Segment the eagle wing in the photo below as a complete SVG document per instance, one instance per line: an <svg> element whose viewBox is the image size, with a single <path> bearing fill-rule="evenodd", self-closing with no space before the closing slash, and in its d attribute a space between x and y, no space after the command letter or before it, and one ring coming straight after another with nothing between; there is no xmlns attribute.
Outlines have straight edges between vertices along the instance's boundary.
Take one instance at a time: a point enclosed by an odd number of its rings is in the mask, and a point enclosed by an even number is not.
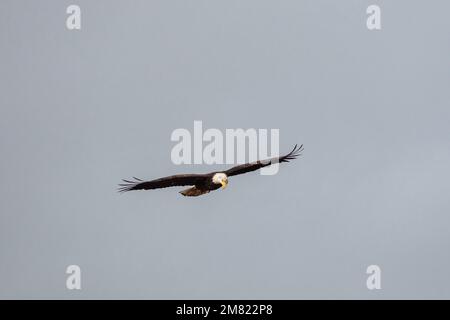
<svg viewBox="0 0 450 320"><path fill-rule="evenodd" d="M264 167L269 166L272 164L277 163L289 162L291 160L296 159L300 155L303 150L303 145L297 146L296 144L292 151L284 156L272 158L260 161L253 162L240 165L233 167L224 172L228 176L233 176L238 175L257 170Z"/></svg>
<svg viewBox="0 0 450 320"><path fill-rule="evenodd" d="M162 188L177 186L191 186L203 183L209 176L205 174L182 174L180 175L175 175L161 178L149 181L144 181L135 177L132 178L136 179L134 181L126 180L121 180L125 183L119 184L118 192L125 192L135 190L146 190Z"/></svg>

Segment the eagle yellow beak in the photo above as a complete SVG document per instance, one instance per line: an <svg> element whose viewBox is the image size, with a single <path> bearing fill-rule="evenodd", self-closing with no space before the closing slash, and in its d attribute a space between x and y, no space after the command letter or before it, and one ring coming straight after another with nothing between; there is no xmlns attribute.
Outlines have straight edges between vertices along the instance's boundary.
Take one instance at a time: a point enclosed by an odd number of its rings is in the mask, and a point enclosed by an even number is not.
<svg viewBox="0 0 450 320"><path fill-rule="evenodd" d="M227 187L228 181L227 180L223 180L221 181L222 189L225 189Z"/></svg>

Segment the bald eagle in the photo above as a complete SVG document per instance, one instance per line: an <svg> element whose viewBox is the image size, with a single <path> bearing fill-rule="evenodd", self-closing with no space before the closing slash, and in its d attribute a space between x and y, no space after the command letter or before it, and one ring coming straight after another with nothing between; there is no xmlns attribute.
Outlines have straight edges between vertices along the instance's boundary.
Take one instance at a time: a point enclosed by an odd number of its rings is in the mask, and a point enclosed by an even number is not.
<svg viewBox="0 0 450 320"><path fill-rule="evenodd" d="M183 174L170 176L148 181L144 181L135 177L134 176L135 181L123 180L123 183L119 184L118 192L125 192L135 190L147 190L178 186L192 186L189 188L179 192L184 196L199 196L221 188L225 188L228 184L228 177L238 175L257 170L275 163L289 162L289 161L297 158L303 150L303 145L299 146L299 148L296 144L292 151L286 155L265 160L239 165L222 172L218 171L204 174Z"/></svg>

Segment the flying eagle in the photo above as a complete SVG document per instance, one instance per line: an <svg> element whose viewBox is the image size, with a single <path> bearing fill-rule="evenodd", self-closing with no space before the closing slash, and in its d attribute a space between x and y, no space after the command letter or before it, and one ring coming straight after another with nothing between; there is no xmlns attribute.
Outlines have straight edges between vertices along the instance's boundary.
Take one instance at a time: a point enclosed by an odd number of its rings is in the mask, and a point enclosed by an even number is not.
<svg viewBox="0 0 450 320"><path fill-rule="evenodd" d="M275 163L289 162L289 161L297 158L303 150L303 144L298 148L296 144L292 151L286 155L269 159L244 164L233 167L228 170L222 172L218 171L204 174L183 174L170 176L148 181L144 181L135 177L134 176L135 181L121 180L125 183L119 184L118 192L125 192L135 190L147 190L178 186L191 186L190 188L180 191L181 194L185 196L199 196L218 189L222 186L223 190L228 184L228 177L238 175L257 170Z"/></svg>

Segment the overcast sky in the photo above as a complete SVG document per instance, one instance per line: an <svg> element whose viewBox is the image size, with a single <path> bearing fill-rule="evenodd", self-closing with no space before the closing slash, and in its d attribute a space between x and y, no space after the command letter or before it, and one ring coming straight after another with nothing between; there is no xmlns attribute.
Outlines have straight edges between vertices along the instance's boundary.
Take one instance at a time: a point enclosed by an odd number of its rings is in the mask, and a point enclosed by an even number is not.
<svg viewBox="0 0 450 320"><path fill-rule="evenodd" d="M382 299L399 298L450 298L450 165L450 82L449 1L294 1L199 1L41 1L4 0L0 2L0 174L0 298L130 298L147 299L250 298L257 299L344 298ZM290 150L296 142L305 144L302 158L281 166L278 175L264 176L254 173L231 178L228 188L197 198L181 197L178 188L118 195L115 188L121 178L153 179L170 174L213 171L223 166L194 165L176 166L171 161L171 134L176 127L192 130L194 120L202 120L204 128L279 128L281 153ZM66 290L66 267L73 264L82 267L82 290ZM81 7L81 30L69 31L66 27L66 6L75 3ZM375 2L381 7L382 30L368 31L366 8ZM366 268L374 263L382 269L381 290L366 289Z"/></svg>

